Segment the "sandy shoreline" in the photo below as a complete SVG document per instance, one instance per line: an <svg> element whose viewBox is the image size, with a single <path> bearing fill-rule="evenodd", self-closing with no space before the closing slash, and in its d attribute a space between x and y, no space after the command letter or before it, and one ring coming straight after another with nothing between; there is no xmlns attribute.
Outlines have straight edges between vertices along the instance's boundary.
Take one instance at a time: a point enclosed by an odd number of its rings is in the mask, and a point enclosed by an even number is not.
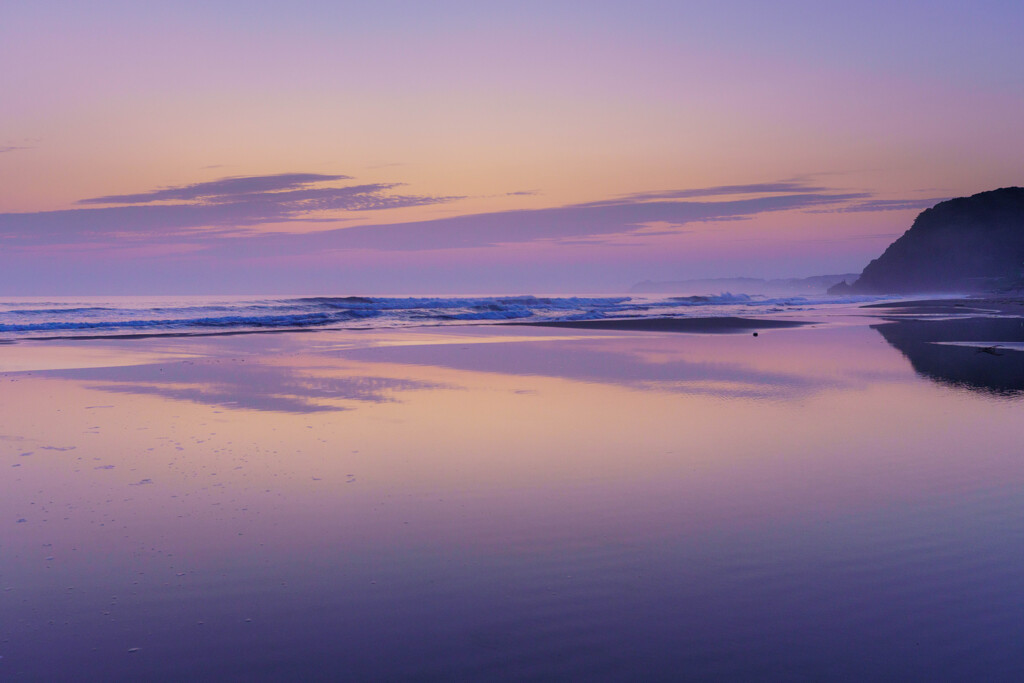
<svg viewBox="0 0 1024 683"><path fill-rule="evenodd" d="M797 328L824 322L820 319L800 319L765 317L721 316L693 317L617 318L574 320L516 320L478 323L484 326L550 328L631 332L658 332L704 334L734 334L761 330ZM912 299L852 305L849 312L860 310L883 319L947 316L968 317L1002 316L1024 317L1024 298L1010 296L962 297ZM171 331L128 331L104 334L56 334L15 339L0 339L0 345L25 341L40 342L166 339L181 338L203 338L333 331L332 326L318 327L299 327ZM423 328L450 327L449 325L428 325ZM371 332L376 328L360 329L361 332Z"/></svg>
<svg viewBox="0 0 1024 683"><path fill-rule="evenodd" d="M864 304L861 308L868 309L885 309L901 315L936 315L947 314L964 315L974 313L1024 316L1024 298L1008 296L966 297L934 298Z"/></svg>
<svg viewBox="0 0 1024 683"><path fill-rule="evenodd" d="M672 332L719 334L748 332L757 330L794 328L814 324L814 320L799 320L768 318L749 318L734 316L714 317L580 320L570 321L535 321L511 322L506 324L520 326L629 331ZM918 299L864 304L857 308L877 311L878 315L886 317L892 315L901 317L954 315L959 316L1024 316L1024 298L1008 296L968 297L958 297Z"/></svg>
<svg viewBox="0 0 1024 683"><path fill-rule="evenodd" d="M508 324L520 326L607 330L704 333L733 333L764 329L776 329L801 327L812 323L807 321L744 318L732 316L724 317L626 319L561 321L519 322Z"/></svg>

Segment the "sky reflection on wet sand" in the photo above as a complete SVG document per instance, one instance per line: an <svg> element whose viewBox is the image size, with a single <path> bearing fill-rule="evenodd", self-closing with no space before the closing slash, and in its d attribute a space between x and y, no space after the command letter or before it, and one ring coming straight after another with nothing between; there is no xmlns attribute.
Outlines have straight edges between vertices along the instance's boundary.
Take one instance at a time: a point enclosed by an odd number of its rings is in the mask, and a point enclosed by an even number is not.
<svg viewBox="0 0 1024 683"><path fill-rule="evenodd" d="M796 677L968 673L985 664L995 677L1023 666L1019 651L1024 523L1017 513L1024 488L1019 400L924 379L880 334L865 324L732 335L601 333L500 327L15 345L0 353L42 349L57 356L133 355L135 364L0 373L0 470L4 471L0 666L29 678L199 678L229 680L286 675L307 678L522 678L537 674L612 679L741 676L790 671Z"/></svg>

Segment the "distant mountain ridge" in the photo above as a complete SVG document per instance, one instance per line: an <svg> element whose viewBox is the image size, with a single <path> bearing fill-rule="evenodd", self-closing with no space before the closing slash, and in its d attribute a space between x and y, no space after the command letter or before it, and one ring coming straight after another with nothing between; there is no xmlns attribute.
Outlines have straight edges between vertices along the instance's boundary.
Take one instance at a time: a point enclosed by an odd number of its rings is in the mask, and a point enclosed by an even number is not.
<svg viewBox="0 0 1024 683"><path fill-rule="evenodd" d="M672 293L698 295L717 294L726 291L749 294L786 295L819 295L838 283L857 278L857 273L822 275L803 278L767 279L745 277L698 279L671 281L643 281L632 286L629 291L633 293Z"/></svg>
<svg viewBox="0 0 1024 683"><path fill-rule="evenodd" d="M1024 187L1008 187L942 202L918 215L910 229L889 246L880 257L870 262L858 279L850 285L845 281L830 288L829 294L863 293L868 294L895 294L957 292L967 293L1022 288L1024 284Z"/></svg>

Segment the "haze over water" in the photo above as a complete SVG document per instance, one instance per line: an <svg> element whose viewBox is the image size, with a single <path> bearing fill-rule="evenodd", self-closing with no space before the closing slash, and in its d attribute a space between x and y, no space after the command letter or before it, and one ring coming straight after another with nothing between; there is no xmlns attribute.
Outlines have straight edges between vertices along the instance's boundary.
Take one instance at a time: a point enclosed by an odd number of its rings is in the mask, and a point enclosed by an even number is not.
<svg viewBox="0 0 1024 683"><path fill-rule="evenodd" d="M1023 374L1016 389L918 375L907 357L870 326L880 320L851 308L805 314L821 325L734 335L669 334L497 326L31 343L5 345L0 404L0 465L4 474L1 667L28 680L476 679L583 678L594 680L960 678L1013 681L1023 672L1020 565L1024 552L1020 406Z"/></svg>

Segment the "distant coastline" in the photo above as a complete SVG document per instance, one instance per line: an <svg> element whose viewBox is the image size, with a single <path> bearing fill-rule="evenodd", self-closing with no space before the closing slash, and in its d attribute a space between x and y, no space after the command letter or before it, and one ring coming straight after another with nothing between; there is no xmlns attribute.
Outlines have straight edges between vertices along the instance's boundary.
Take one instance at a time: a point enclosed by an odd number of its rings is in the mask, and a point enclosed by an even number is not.
<svg viewBox="0 0 1024 683"><path fill-rule="evenodd" d="M858 277L857 273L820 275L801 278L787 278L769 279L745 277L693 279L668 281L655 281L647 280L633 285L628 291L632 293L668 293L698 295L715 295L724 292L741 292L751 295L782 296L811 296L825 294L829 288L835 285Z"/></svg>

